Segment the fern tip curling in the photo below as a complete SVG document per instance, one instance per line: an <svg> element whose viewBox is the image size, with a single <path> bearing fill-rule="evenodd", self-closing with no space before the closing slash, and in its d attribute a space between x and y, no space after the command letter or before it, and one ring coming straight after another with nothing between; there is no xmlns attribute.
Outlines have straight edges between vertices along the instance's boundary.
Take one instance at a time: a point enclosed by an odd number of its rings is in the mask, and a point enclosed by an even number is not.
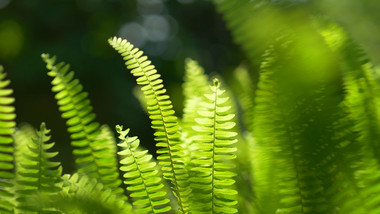
<svg viewBox="0 0 380 214"><path fill-rule="evenodd" d="M213 85L217 88L221 87L220 86L220 82L218 78L214 78L213 81Z"/></svg>
<svg viewBox="0 0 380 214"><path fill-rule="evenodd" d="M46 127L46 123L44 122L43 121L40 125L40 130L47 128Z"/></svg>
<svg viewBox="0 0 380 214"><path fill-rule="evenodd" d="M118 139L119 138L121 140L125 140L127 135L128 135L128 134L130 130L129 128L125 130L123 130L123 126L121 125L116 125L115 128L117 132L119 135Z"/></svg>

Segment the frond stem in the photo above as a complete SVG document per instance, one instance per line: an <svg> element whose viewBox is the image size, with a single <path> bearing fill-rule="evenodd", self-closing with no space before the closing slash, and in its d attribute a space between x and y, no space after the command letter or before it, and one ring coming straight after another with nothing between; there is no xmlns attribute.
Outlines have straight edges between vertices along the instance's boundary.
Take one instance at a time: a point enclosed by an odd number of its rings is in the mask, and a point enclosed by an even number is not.
<svg viewBox="0 0 380 214"><path fill-rule="evenodd" d="M211 196L212 202L212 213L214 213L214 189L215 171L215 150L216 132L216 117L217 103L218 93L218 89L216 86L215 89L214 96L215 94L214 102L216 103L214 103L213 128L213 139L212 156L212 184L211 182L212 192Z"/></svg>

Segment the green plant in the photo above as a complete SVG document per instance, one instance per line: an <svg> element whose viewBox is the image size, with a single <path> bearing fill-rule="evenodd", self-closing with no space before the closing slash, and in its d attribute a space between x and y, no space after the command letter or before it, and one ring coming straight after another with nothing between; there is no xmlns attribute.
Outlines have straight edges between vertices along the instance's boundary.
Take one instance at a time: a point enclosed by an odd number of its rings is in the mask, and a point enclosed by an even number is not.
<svg viewBox="0 0 380 214"><path fill-rule="evenodd" d="M138 138L128 136L129 130L117 124L116 129L120 142L115 139L113 133L108 126L98 124L86 92L67 64L56 62L56 58L45 54L41 55L52 79L52 89L71 137L71 142L78 172L62 175L61 164L51 160L58 154L51 151L55 143L49 143L49 131L42 122L39 132L27 125L22 125L14 133L15 121L12 93L2 67L0 67L0 167L1 171L0 208L2 213L174 213L378 213L380 208L379 187L380 176L379 149L380 124L379 115L379 81L375 70L358 47L344 30L325 17L307 16L303 13L281 20L282 14L278 8L271 8L277 21L287 26L269 37L267 44L259 47L266 51L262 55L258 74L252 74L251 69L257 66L254 33L250 29L255 20L251 12L262 6L251 1L238 0L234 1L215 1L218 9L223 14L236 40L248 54L248 63L237 68L231 82L223 82L221 78L212 78L212 84L199 63L190 59L186 59L185 80L183 86L184 108L182 117L177 117L160 75L145 55L126 40L114 37L108 41L113 48L119 52L141 89L140 99L151 121L157 148L157 161L141 146ZM294 24L294 19L303 17L302 23Z"/></svg>

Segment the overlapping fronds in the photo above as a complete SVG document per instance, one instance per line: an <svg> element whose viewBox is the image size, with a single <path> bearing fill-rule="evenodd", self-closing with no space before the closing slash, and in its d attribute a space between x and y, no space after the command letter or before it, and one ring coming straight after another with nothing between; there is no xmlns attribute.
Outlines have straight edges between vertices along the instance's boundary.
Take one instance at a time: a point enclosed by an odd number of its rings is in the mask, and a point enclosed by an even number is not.
<svg viewBox="0 0 380 214"><path fill-rule="evenodd" d="M293 16L287 16L275 7L272 4L279 1L262 0L258 1L242 0L213 0L214 3L218 12L221 13L226 23L227 27L231 32L234 42L240 46L249 59L251 64L258 66L261 61L260 57L264 51L268 48L270 43L280 35L282 30L289 30L288 25L292 23L298 24L302 20L291 21L292 18L298 19Z"/></svg>
<svg viewBox="0 0 380 214"><path fill-rule="evenodd" d="M52 82L52 91L56 93L55 97L59 106L59 110L62 112L62 116L66 120L67 129L72 140L71 144L74 148L73 152L76 158L75 160L78 167L78 171L86 174L93 178L97 178L101 182L108 188L112 189L116 193L122 195L123 191L119 186L121 183L119 177L117 161L115 153L115 146L111 146L107 143L107 139L99 139L101 132L99 123L94 121L96 116L92 111L92 107L88 98L88 93L84 92L79 80L74 78L74 72L70 70L70 65L63 63L56 63L56 57L50 57L47 53L41 56L46 63L49 70L48 75L54 78Z"/></svg>
<svg viewBox="0 0 380 214"><path fill-rule="evenodd" d="M137 84L141 86L145 96L148 106L147 106L149 117L151 120L152 127L155 131L154 135L157 142L158 151L157 149L159 163L162 167L164 178L169 180L173 183L174 193L179 202L179 207L181 212L187 212L189 208L188 205L188 199L191 193L191 191L187 184L188 175L183 162L183 154L180 142L180 136L178 122L171 102L159 74L155 68L143 53L139 48L135 48L129 41L114 37L109 39L110 45L123 56L126 66L137 79Z"/></svg>
<svg viewBox="0 0 380 214"><path fill-rule="evenodd" d="M360 133L359 141L368 146L368 149L372 151L375 158L380 162L380 113L379 109L380 103L380 87L375 75L375 72L373 66L363 52L353 40L345 33L343 29L332 23L327 23L324 29L321 29L321 33L329 46L339 55L342 66L342 74L344 78L345 88L347 94L345 103L351 114L352 119L357 122L355 130Z"/></svg>
<svg viewBox="0 0 380 214"><path fill-rule="evenodd" d="M63 192L56 198L52 199L50 203L55 206L59 208L67 213L111 213L109 214L132 213L132 206L121 197L118 195L113 193L111 189L107 188L101 183L94 178L90 178L85 175L76 173L72 175L64 174L66 175L62 176L63 184Z"/></svg>
<svg viewBox="0 0 380 214"><path fill-rule="evenodd" d="M208 76L204 72L204 70L197 62L189 58L185 60L185 71L183 87L184 103L184 107L182 121L181 126L183 132L189 133L193 133L192 127L195 123L194 119L196 118L197 114L197 110L199 109L199 105L204 99L203 95L209 91L209 85Z"/></svg>
<svg viewBox="0 0 380 214"><path fill-rule="evenodd" d="M52 152L48 151L54 146L54 143L48 143L50 136L48 135L50 131L46 127L44 123L41 123L40 129L37 133L37 138L27 142L27 146L28 152L24 153L24 158L25 162L19 163L18 167L19 167L16 183L16 192L15 190L17 205L17 209L25 211L34 211L38 212L49 211L53 213L54 209L49 209L47 210L39 208L36 204L31 204L30 198L34 196L36 197L40 194L48 195L53 198L61 189L61 175L62 169L59 162L54 162L50 160L56 156L59 152Z"/></svg>
<svg viewBox="0 0 380 214"><path fill-rule="evenodd" d="M116 129L119 134L119 139L122 141L117 145L122 149L118 154L124 157L119 163L122 165L120 169L124 172L124 182L127 186L128 191L132 192L130 196L136 200L133 203L136 208L136 212L141 213L162 213L170 211L171 207L168 205L170 201L166 196L167 195L165 191L163 191L164 186L161 177L160 177L156 163L152 159L152 155L148 154L148 150L138 150L139 146L139 139L136 137L128 137L129 129L123 130L123 126L116 126Z"/></svg>
<svg viewBox="0 0 380 214"><path fill-rule="evenodd" d="M14 177L12 170L14 169L13 159L13 152L14 150L12 145L13 141L11 135L14 131L15 125L15 121L16 114L14 113L15 109L12 105L15 100L11 95L13 92L13 90L8 88L10 81L5 79L7 74L4 71L2 66L0 64L0 212L7 213L12 211L12 201L11 203L12 192L10 188L12 187L11 181Z"/></svg>
<svg viewBox="0 0 380 214"><path fill-rule="evenodd" d="M248 213L253 213L257 206L253 187L254 179L253 181L254 169L253 165L254 163L254 159L253 154L255 153L254 148L254 142L252 134L253 128L254 98L255 84L250 75L248 69L245 65L239 65L234 71L231 87L234 93L230 95L236 99L236 107L239 109L234 109L238 117L234 120L242 122L238 128L238 137L236 167L237 177L237 189L239 193L239 207L238 205L239 212Z"/></svg>
<svg viewBox="0 0 380 214"><path fill-rule="evenodd" d="M237 191L233 188L235 181L233 178L236 174L232 172L234 167L233 159L235 159L236 145L237 141L236 137L237 133L230 130L236 125L231 121L235 115L227 112L232 107L225 104L229 98L224 96L225 91L221 89L219 81L215 78L214 84L211 88L212 94L205 94L206 101L202 103L204 108L198 112L200 116L196 119L197 125L192 128L200 134L195 137L196 147L196 152L192 161L195 166L191 169L195 172L195 176L191 177L192 185L194 189L194 210L198 213L236 213L237 195Z"/></svg>
<svg viewBox="0 0 380 214"><path fill-rule="evenodd" d="M325 64L315 68L309 66L326 57L334 58L326 47L321 46L317 54L311 59L309 55L303 56L309 58L310 64L296 63L300 44L284 43L280 40L264 56L265 60L262 64L259 83L255 99L254 130L254 136L256 140L255 148L257 155L255 161L255 191L263 213L328 213L333 211L334 207L329 199L331 195L327 192L325 184L329 181L335 180L337 173L343 173L340 169L331 174L327 169L333 170L337 163L329 160L335 159L339 146L345 140L346 132L342 127L337 128L337 122L345 118L344 111L341 107L343 87L336 64L332 60L321 61ZM317 75L308 75L314 68ZM318 166L323 162L328 162L323 168ZM348 162L348 166L352 167L353 162ZM344 142L348 145L352 142Z"/></svg>
<svg viewBox="0 0 380 214"><path fill-rule="evenodd" d="M251 12L254 11L255 7L258 3L246 0L214 0L218 12L222 13L228 27L231 31L234 37L235 42L241 45L243 45L243 49L246 49L247 53L251 53L252 60L256 55L248 49L255 47L255 41L250 39L250 35L252 30L252 26L248 27L253 20L255 13Z"/></svg>
<svg viewBox="0 0 380 214"><path fill-rule="evenodd" d="M379 95L380 89L372 66L369 61L360 49L342 28L326 20L316 19L319 29L326 42L339 59L346 93L344 103L343 103L349 114L346 120L350 122L351 126L351 130L355 135L351 134L351 141L354 140L354 144L345 145L337 156L343 163L337 164L341 161L334 160L341 170L344 171L336 181L337 185L332 188L332 192L338 192L333 199L337 204L340 204L342 212L363 213L379 212L380 199L372 196L379 194L380 185L379 144L380 131L379 110ZM351 158L351 162L346 160ZM343 189L346 191L338 190L336 189ZM338 188L344 186L344 188Z"/></svg>
<svg viewBox="0 0 380 214"><path fill-rule="evenodd" d="M185 162L189 169L191 167L191 163L192 155L194 151L193 142L193 137L198 134L191 128L196 124L195 120L198 116L197 112L201 106L200 104L204 101L204 94L209 91L209 84L208 77L205 73L203 68L199 65L197 61L187 58L185 61L185 71L183 87L184 104L182 120L181 121L181 126L182 130L181 135L182 144L184 151Z"/></svg>

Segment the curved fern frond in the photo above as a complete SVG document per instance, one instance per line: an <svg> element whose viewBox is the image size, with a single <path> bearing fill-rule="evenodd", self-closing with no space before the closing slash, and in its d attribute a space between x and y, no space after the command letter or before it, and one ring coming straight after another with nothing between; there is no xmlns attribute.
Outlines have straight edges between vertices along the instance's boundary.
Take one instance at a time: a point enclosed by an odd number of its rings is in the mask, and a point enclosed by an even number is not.
<svg viewBox="0 0 380 214"><path fill-rule="evenodd" d="M187 58L185 61L185 73L183 87L184 103L184 107L182 121L181 126L183 132L188 133L192 136L193 131L192 126L196 125L194 120L197 116L197 110L199 109L199 105L204 99L203 95L209 91L209 85L208 76L204 73L204 69L199 65L197 61Z"/></svg>
<svg viewBox="0 0 380 214"><path fill-rule="evenodd" d="M205 99L203 95L209 91L209 85L208 76L204 73L204 69L199 65L197 61L187 58L185 61L185 71L183 87L184 103L183 114L181 122L181 139L183 142L182 146L184 151L185 163L187 168L191 168L191 164L192 154L194 153L193 138L197 133L191 128L196 124L195 120L198 116L197 110L198 111L201 104Z"/></svg>
<svg viewBox="0 0 380 214"><path fill-rule="evenodd" d="M54 143L48 143L50 136L48 136L50 130L46 129L45 123L41 123L40 129L37 133L37 138L27 142L28 153L24 153L24 160L28 160L23 163L19 163L19 168L16 183L16 191L17 209L25 211L37 211L41 212L51 210L51 209L46 210L35 207L37 205L30 204L29 198L41 194L45 194L54 197L61 189L61 175L62 169L59 162L54 162L50 160L56 156L59 152L49 152L48 150L54 146Z"/></svg>
<svg viewBox="0 0 380 214"><path fill-rule="evenodd" d="M117 153L117 143L115 138L114 133L108 125L104 124L100 126L100 130L101 132L97 138L97 140L104 141L104 143L110 153L115 154Z"/></svg>
<svg viewBox="0 0 380 214"><path fill-rule="evenodd" d="M30 152L27 146L31 144L33 140L33 139L37 139L37 136L36 129L30 125L25 123L20 125L13 135L14 141L14 146L15 150L14 155L15 161L15 175L17 176L19 169L19 167L20 163L24 163L28 161L28 160L25 155L26 153Z"/></svg>
<svg viewBox="0 0 380 214"><path fill-rule="evenodd" d="M346 158L339 160L341 150L339 148L353 143L353 138L346 136L351 133L350 125L343 122L346 118L347 114L341 106L343 87L338 67L333 54L322 43L318 54L308 53L304 56L311 60L306 64L300 64L296 53L300 46L289 41L287 37L272 46L266 53L265 60L262 64L259 84L255 94L254 130L256 156L255 161L255 190L263 213L334 213L337 206L330 200L334 192L328 182L341 182L337 179L344 172L343 167L350 168L356 166L352 158ZM319 63L324 64L314 70L316 75L303 76L314 69L308 66ZM291 39L296 40L300 37L295 36ZM328 61L320 60L329 57ZM336 192L347 190L343 188ZM352 154L347 152L347 156Z"/></svg>
<svg viewBox="0 0 380 214"><path fill-rule="evenodd" d="M357 122L354 130L361 134L359 140L368 147L368 151L372 151L374 156L380 164L380 87L375 75L374 67L373 66L360 48L347 34L343 29L332 23L328 23L324 29L321 29L321 33L331 49L339 55L342 63L345 88L347 94L346 96L345 103L351 114L352 119Z"/></svg>
<svg viewBox="0 0 380 214"><path fill-rule="evenodd" d="M13 185L11 181L14 177L13 171L14 167L13 160L14 160L13 155L14 150L12 144L13 142L11 134L14 132L15 123L15 119L16 115L14 106L10 105L16 100L10 96L13 92L13 90L8 88L10 81L5 79L7 74L4 71L2 66L0 64L0 212L5 213L12 212L13 207L11 199L13 195L11 189Z"/></svg>
<svg viewBox="0 0 380 214"><path fill-rule="evenodd" d="M192 128L200 134L195 137L196 147L195 159L191 162L196 166L191 169L195 172L195 176L191 177L194 195L195 204L194 208L196 212L203 213L236 213L237 195L237 191L233 188L235 181L233 177L237 175L231 171L235 167L232 161L236 158L235 151L236 153L237 133L230 130L234 129L235 123L230 121L236 116L227 112L232 107L225 104L229 98L224 96L225 91L220 89L220 84L218 80L214 78L214 86L211 87L213 94L205 94L206 102L203 102L204 110L199 111L200 117L196 119L197 125Z"/></svg>
<svg viewBox="0 0 380 214"><path fill-rule="evenodd" d="M92 111L93 109L88 98L88 93L83 91L83 88L78 79L74 79L74 72L70 70L70 65L62 63L55 63L57 57L50 57L47 53L41 56L46 63L49 70L48 75L54 78L51 83L52 85L52 91L56 93L55 97L59 106L59 110L62 112L62 116L66 121L67 129L72 140L71 144L74 148L73 153L76 157L75 161L78 166L78 171L86 174L93 178L97 178L101 182L107 187L113 190L117 194L123 195L123 191L120 186L121 182L119 176L117 161L114 148L110 148L106 139L99 139L101 132L99 123L94 121L96 116Z"/></svg>
<svg viewBox="0 0 380 214"><path fill-rule="evenodd" d="M143 52L134 46L126 40L114 37L109 39L108 41L113 48L120 53L123 58L128 69L131 69L131 73L137 78L137 84L142 86L141 90L143 91L148 105L148 113L151 120L152 127L155 131L155 140L157 143L158 151L157 149L159 163L162 167L164 178L171 181L173 183L174 193L178 200L180 211L184 213L189 211L188 199L191 193L191 189L187 186L188 175L184 166L183 155L180 138L178 122L171 102L159 74L155 68L143 53Z"/></svg>
<svg viewBox="0 0 380 214"><path fill-rule="evenodd" d="M340 60L341 69L344 82L345 92L345 99L343 103L348 112L348 120L350 120L351 130L355 135L350 139L355 139L354 144L346 145L341 149L344 153L337 157L341 160L355 159L351 161L345 161L338 166L339 161L335 160L336 164L343 173L339 174L341 180L337 181L332 192L339 192L339 194L335 193L334 202L340 205L342 212L362 213L379 212L380 198L372 196L380 194L380 140L380 110L379 106L380 102L380 88L376 78L373 66L362 51L342 28L327 20L315 19L321 34L333 52L337 55ZM346 191L335 191L338 189L343 189L342 185ZM349 167L343 167L349 165L346 163L354 163Z"/></svg>
<svg viewBox="0 0 380 214"><path fill-rule="evenodd" d="M255 93L254 81L252 80L248 70L244 65L241 65L235 69L234 72L234 80L233 89L234 91L237 95L238 101L243 112L242 118L245 126L246 130L253 131L253 120L254 98L254 91Z"/></svg>
<svg viewBox="0 0 380 214"><path fill-rule="evenodd" d="M283 14L281 10L273 6L273 1L265 0L256 1L246 0L212 0L218 12L222 15L227 27L230 31L233 37L234 42L240 46L247 56L252 65L259 66L261 61L261 57L264 51L268 48L270 43L280 35L281 30L289 29L288 24L292 22L292 18L296 18L293 16L287 16L287 13ZM298 22L294 22L296 26L299 22L299 19Z"/></svg>
<svg viewBox="0 0 380 214"><path fill-rule="evenodd" d="M63 184L63 191L57 198L53 198L50 202L53 206L58 208L68 213L79 213L77 214L86 213L110 213L114 214L125 213L131 213L133 207L121 197L118 195L113 193L113 191L97 181L98 180L94 178L90 178L85 175L76 173L72 175L66 174L62 176Z"/></svg>
<svg viewBox="0 0 380 214"><path fill-rule="evenodd" d="M136 206L136 212L143 213L162 213L170 211L171 207L167 204L171 201L165 197L167 192L163 191L164 186L161 178L158 173L156 163L152 161L152 157L147 150L138 150L139 144L139 139L136 137L127 137L129 129L123 131L123 127L118 125L116 129L119 134L119 139L122 140L118 145L122 150L118 154L124 157L120 162L122 171L124 171L124 182L127 186L128 191L132 192L130 196L136 199L133 204Z"/></svg>

